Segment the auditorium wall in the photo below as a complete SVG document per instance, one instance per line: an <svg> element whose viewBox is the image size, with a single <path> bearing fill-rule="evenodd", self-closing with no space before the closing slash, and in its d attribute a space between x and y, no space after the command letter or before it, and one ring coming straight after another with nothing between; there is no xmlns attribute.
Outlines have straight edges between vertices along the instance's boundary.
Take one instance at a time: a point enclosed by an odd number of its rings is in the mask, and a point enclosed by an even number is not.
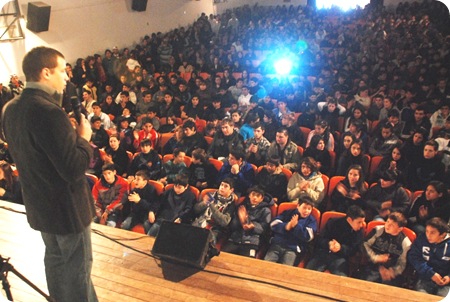
<svg viewBox="0 0 450 302"><path fill-rule="evenodd" d="M59 50L65 55L68 62L74 63L78 57L84 57L90 54L99 53L103 55L105 48L116 46L121 48L135 44L145 35L160 31L165 32L175 28L193 23L199 17L202 11L208 14L213 13L213 0L207 0L194 1L188 0L148 0L146 12L136 12L131 10L131 0L42 0L51 7L50 23L48 32L34 33L26 29L26 24L22 25L25 35L25 39L11 42L0 42L0 81L7 85L10 74L17 74L23 80L23 74L21 68L21 62L25 53L36 46L50 46ZM20 9L23 16L27 17L27 6L29 1L19 0ZM0 5L6 1L0 1Z"/></svg>

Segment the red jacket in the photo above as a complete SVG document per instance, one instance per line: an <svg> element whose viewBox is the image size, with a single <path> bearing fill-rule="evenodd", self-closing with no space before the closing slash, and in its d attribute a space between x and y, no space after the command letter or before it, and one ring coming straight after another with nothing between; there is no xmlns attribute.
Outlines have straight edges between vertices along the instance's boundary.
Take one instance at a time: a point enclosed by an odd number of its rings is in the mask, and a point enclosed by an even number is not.
<svg viewBox="0 0 450 302"><path fill-rule="evenodd" d="M125 179L120 176L116 175L116 179L113 184L108 184L102 176L95 184L92 190L92 194L95 201L95 205L97 209L100 209L102 213L106 210L112 211L116 205L117 205L121 202L123 195L127 193L129 185Z"/></svg>

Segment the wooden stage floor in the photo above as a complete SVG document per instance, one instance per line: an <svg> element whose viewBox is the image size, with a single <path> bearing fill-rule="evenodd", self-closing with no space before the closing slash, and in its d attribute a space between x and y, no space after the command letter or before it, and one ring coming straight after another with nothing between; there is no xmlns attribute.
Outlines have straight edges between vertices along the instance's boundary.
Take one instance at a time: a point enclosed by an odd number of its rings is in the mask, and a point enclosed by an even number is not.
<svg viewBox="0 0 450 302"><path fill-rule="evenodd" d="M93 232L92 237L94 255L93 280L100 302L188 301L316 301L441 301L440 297L344 277L341 277L223 253L213 258L203 271L199 271L159 261L110 240ZM25 215L8 211L2 207L7 207L23 211L23 206L0 201L0 254L4 257L10 257L10 263L22 274L44 291L46 287L43 262L44 247L39 233L29 227ZM154 240L150 237L135 233L94 224L91 229L99 231L145 253L149 253ZM14 301L31 302L47 301L13 274L9 273L8 277ZM6 300L3 289L0 301Z"/></svg>

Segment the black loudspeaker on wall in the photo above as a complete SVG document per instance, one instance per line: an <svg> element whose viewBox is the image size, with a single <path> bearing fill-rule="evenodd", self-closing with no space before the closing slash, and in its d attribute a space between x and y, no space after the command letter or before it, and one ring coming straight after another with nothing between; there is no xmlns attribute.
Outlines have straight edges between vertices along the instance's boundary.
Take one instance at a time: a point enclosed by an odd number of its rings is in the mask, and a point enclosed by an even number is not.
<svg viewBox="0 0 450 302"><path fill-rule="evenodd" d="M148 0L132 0L132 10L142 12L142 11L146 11L147 4Z"/></svg>
<svg viewBox="0 0 450 302"><path fill-rule="evenodd" d="M51 10L51 6L45 3L41 2L28 2L27 23L27 28L34 32L39 32L48 31L49 27L50 14Z"/></svg>
<svg viewBox="0 0 450 302"><path fill-rule="evenodd" d="M153 255L165 260L191 266L197 268L203 269L209 260L214 256L218 255L219 253L212 244L212 235L209 230L200 228L185 224L174 223L167 221L163 221L151 251Z"/></svg>

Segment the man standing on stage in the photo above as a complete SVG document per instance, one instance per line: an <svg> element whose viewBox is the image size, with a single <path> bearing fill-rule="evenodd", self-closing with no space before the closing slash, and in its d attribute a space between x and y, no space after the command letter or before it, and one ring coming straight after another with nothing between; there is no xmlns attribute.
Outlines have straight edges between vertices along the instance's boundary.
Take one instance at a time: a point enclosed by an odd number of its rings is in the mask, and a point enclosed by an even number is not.
<svg viewBox="0 0 450 302"><path fill-rule="evenodd" d="M28 222L32 228L40 231L46 247L44 262L49 293L52 298L60 302L98 301L91 279L92 255L90 225L95 212L92 196L85 175L93 151L89 143L92 132L90 124L82 114L79 124L74 131L67 115L61 108L62 95L68 78L65 71L66 62L63 55L56 50L45 47L37 47L28 52L23 61L23 71L26 77L27 85L20 97L8 103L3 113L3 132L19 172Z"/></svg>

